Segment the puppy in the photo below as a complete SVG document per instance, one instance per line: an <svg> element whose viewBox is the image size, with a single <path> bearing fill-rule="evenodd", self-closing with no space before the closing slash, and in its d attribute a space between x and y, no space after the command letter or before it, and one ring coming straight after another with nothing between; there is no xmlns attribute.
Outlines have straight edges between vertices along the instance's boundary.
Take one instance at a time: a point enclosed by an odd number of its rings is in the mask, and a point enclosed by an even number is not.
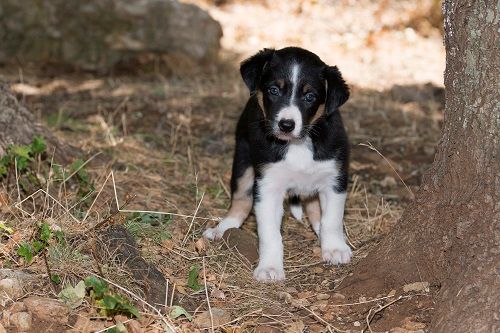
<svg viewBox="0 0 500 333"><path fill-rule="evenodd" d="M259 240L259 262L253 275L258 281L271 282L285 279L282 238L280 230L282 221L284 199L290 197L293 215L300 219L302 214L299 201L303 201L308 218L321 243L322 260L331 264L344 264L351 260L351 251L344 238L343 229L343 218L348 178L348 166L349 144L338 108L349 98L349 89L336 66L327 66L317 55L298 47L288 47L279 50L265 49L241 63L240 73L250 92L250 97L237 124L235 153L232 168L231 191L232 195L231 206L226 216L217 227L205 230L204 236L210 240L219 239L228 228L240 228L253 206L257 221Z"/></svg>

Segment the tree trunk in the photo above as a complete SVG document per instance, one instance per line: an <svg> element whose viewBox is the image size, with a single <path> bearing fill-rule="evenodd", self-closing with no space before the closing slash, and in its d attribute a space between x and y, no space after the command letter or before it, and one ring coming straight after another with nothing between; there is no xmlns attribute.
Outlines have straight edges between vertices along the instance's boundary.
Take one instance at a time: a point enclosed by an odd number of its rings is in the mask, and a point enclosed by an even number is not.
<svg viewBox="0 0 500 333"><path fill-rule="evenodd" d="M446 103L443 135L438 147L434 162L423 178L422 184L414 202L405 212L396 228L365 258L354 268L354 274L343 284L351 291L377 292L374 287L386 289L398 287L416 281L427 281L440 288L435 300L435 311L431 326L431 332L498 332L500 328L499 316L500 302L500 234L499 230L500 214L500 104L498 100L499 57L497 33L499 16L496 0L446 0L443 7L445 22L446 63L445 79Z"/></svg>
<svg viewBox="0 0 500 333"><path fill-rule="evenodd" d="M69 162L79 151L77 148L71 147L61 142L45 127L36 121L32 113L18 101L16 97L10 92L6 84L0 82L0 158L4 155L8 146L13 144L18 145L25 145L31 143L34 136L41 136L48 142L49 147L56 147L55 155L59 162Z"/></svg>

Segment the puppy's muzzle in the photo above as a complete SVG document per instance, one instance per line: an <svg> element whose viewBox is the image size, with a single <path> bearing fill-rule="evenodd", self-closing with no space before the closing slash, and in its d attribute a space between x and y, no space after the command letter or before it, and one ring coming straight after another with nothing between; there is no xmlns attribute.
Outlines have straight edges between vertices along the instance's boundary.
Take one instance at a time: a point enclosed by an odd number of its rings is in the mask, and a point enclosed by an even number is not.
<svg viewBox="0 0 500 333"><path fill-rule="evenodd" d="M280 130L284 133L289 133L293 131L295 127L295 121L292 119L283 119L279 121L278 126Z"/></svg>

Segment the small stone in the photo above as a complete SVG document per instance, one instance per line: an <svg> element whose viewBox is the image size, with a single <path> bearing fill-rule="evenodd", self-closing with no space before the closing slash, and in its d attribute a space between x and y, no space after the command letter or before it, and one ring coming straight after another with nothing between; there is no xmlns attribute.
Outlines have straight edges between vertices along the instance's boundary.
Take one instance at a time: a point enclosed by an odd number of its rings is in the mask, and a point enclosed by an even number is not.
<svg viewBox="0 0 500 333"><path fill-rule="evenodd" d="M10 310L11 313L15 313L25 311L26 309L26 307L24 303L22 302L16 302L14 303L13 303L9 310Z"/></svg>
<svg viewBox="0 0 500 333"><path fill-rule="evenodd" d="M313 267L312 270L312 272L316 274L320 274L324 272L324 269L321 267Z"/></svg>
<svg viewBox="0 0 500 333"><path fill-rule="evenodd" d="M115 325L115 328L118 333L128 333L128 331L123 322L119 321L117 321Z"/></svg>
<svg viewBox="0 0 500 333"><path fill-rule="evenodd" d="M328 294L324 293L321 293L317 294L316 298L319 300L328 300L331 296Z"/></svg>
<svg viewBox="0 0 500 333"><path fill-rule="evenodd" d="M382 187L393 187L397 185L397 184L396 180L392 177L390 176L386 176L383 180L379 182Z"/></svg>
<svg viewBox="0 0 500 333"><path fill-rule="evenodd" d="M365 296L361 296L360 298L359 296L359 302L362 303L367 301L367 298Z"/></svg>
<svg viewBox="0 0 500 333"><path fill-rule="evenodd" d="M429 290L429 282L415 282L413 283L408 284L404 286L403 287L403 291L406 292L417 291L415 292L424 291L428 292Z"/></svg>
<svg viewBox="0 0 500 333"><path fill-rule="evenodd" d="M10 316L10 321L18 330L19 331L26 331L30 330L32 323L32 316L27 312L17 312L19 313L15 313Z"/></svg>
<svg viewBox="0 0 500 333"><path fill-rule="evenodd" d="M124 322L129 319L127 318L129 317L127 317L123 315L115 315L113 318L114 321L117 322Z"/></svg>
<svg viewBox="0 0 500 333"><path fill-rule="evenodd" d="M328 301L326 300L317 300L319 301L314 302L312 306L310 307L313 309L324 310L328 305Z"/></svg>
<svg viewBox="0 0 500 333"><path fill-rule="evenodd" d="M360 327L361 325L362 324L358 321L356 321L352 324L356 327Z"/></svg>
<svg viewBox="0 0 500 333"><path fill-rule="evenodd" d="M10 318L11 312L8 310L4 310L2 313L1 324L5 327L9 327L11 325L10 322Z"/></svg>
<svg viewBox="0 0 500 333"><path fill-rule="evenodd" d="M290 303L292 299L292 295L286 292L281 291L277 293L278 299L286 303Z"/></svg>
<svg viewBox="0 0 500 333"><path fill-rule="evenodd" d="M343 294L339 293L335 293L331 295L331 300L335 303L340 303L344 302L346 297Z"/></svg>
<svg viewBox="0 0 500 333"><path fill-rule="evenodd" d="M412 318L408 317L407 316L404 320L402 327L408 330L412 330L412 331L424 329L426 326L426 324L419 322L412 321Z"/></svg>
<svg viewBox="0 0 500 333"><path fill-rule="evenodd" d="M200 315L195 317L194 322L197 325L201 328L208 328L212 327L212 321L213 319L213 326L218 326L223 325L231 321L230 314L226 311L222 309L218 308L211 308L211 315L209 311L203 311ZM212 320L211 318L212 313Z"/></svg>
<svg viewBox="0 0 500 333"><path fill-rule="evenodd" d="M392 290L386 295L389 297L394 297L396 294L396 290L392 289L394 290Z"/></svg>
<svg viewBox="0 0 500 333"><path fill-rule="evenodd" d="M67 324L68 320L69 310L63 303L59 301L54 299L44 298L36 296L25 298L24 302L28 311L32 313L36 317L42 320L50 322L55 322L63 325Z"/></svg>
<svg viewBox="0 0 500 333"><path fill-rule="evenodd" d="M306 291L304 292L300 292L297 294L298 298L302 299L306 299L311 297L313 294L314 293L310 291Z"/></svg>
<svg viewBox="0 0 500 333"><path fill-rule="evenodd" d="M17 279L11 278L7 278L0 280L0 297L4 297L5 295L9 298L12 299L16 299L22 296L23 294L23 290L21 285Z"/></svg>
<svg viewBox="0 0 500 333"><path fill-rule="evenodd" d="M143 333L144 331L141 326L141 325L138 321L134 320L130 320L126 325L129 332L130 333Z"/></svg>

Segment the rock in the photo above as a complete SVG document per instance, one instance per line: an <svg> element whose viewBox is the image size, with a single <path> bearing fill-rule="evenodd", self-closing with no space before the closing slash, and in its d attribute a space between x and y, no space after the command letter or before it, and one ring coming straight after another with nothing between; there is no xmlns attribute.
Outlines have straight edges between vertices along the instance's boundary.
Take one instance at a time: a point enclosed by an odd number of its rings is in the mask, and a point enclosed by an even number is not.
<svg viewBox="0 0 500 333"><path fill-rule="evenodd" d="M26 309L26 307L24 303L22 302L14 302L9 309L11 313L15 313L25 311Z"/></svg>
<svg viewBox="0 0 500 333"><path fill-rule="evenodd" d="M426 324L420 322L416 322L411 319L413 318L407 317L404 320L402 327L408 330L412 330L412 331L424 329L426 326Z"/></svg>
<svg viewBox="0 0 500 333"><path fill-rule="evenodd" d="M13 278L5 278L1 280L0 281L0 297L6 297L12 299L16 299L22 296L23 294L23 289L20 283L17 279Z"/></svg>
<svg viewBox="0 0 500 333"><path fill-rule="evenodd" d="M331 298L332 302L336 303L340 303L344 302L346 297L343 294L339 293L333 293L331 296Z"/></svg>
<svg viewBox="0 0 500 333"><path fill-rule="evenodd" d="M230 249L234 248L244 257L251 263L256 263L259 257L258 252L258 245L257 238L252 234L246 231L236 228L230 228L224 233L223 238Z"/></svg>
<svg viewBox="0 0 500 333"><path fill-rule="evenodd" d="M75 1L57 0L48 1L28 0L21 2L14 0L3 0L0 4L0 39L2 43L0 50L0 61L8 61L15 58L22 62L63 65L92 70L109 70L114 66L152 55L165 55L182 60L186 58L198 62L213 59L218 53L222 31L220 24L199 7L174 0L146 0L138 1L104 0Z"/></svg>
<svg viewBox="0 0 500 333"><path fill-rule="evenodd" d="M57 323L63 325L67 324L68 320L69 310L63 303L59 301L54 299L44 298L37 296L32 296L25 299L24 302L28 311L36 317L40 319L45 321Z"/></svg>
<svg viewBox="0 0 500 333"><path fill-rule="evenodd" d="M27 312L17 312L19 313L15 313L10 316L10 321L12 325L16 326L17 330L22 332L23 331L27 331L31 328L32 322L32 316Z"/></svg>
<svg viewBox="0 0 500 333"><path fill-rule="evenodd" d="M0 325L0 333L7 333L7 332L3 325L1 323Z"/></svg>
<svg viewBox="0 0 500 333"><path fill-rule="evenodd" d="M429 291L429 282L415 282L413 283L408 284L402 287L404 292L417 291L415 292L424 291Z"/></svg>
<svg viewBox="0 0 500 333"><path fill-rule="evenodd" d="M98 253L112 253L116 261L122 264L122 267L132 275L142 289L146 299L151 304L164 304L165 300L166 284L166 280L162 273L153 265L145 260L141 254L134 239L123 226L112 226L102 232L100 236L100 242L98 242L100 250ZM178 297L174 296L173 305L178 304ZM109 260L109 258L102 258L105 260Z"/></svg>
<svg viewBox="0 0 500 333"><path fill-rule="evenodd" d="M316 298L319 300L328 300L331 296L328 294L322 293L320 293L316 295Z"/></svg>
<svg viewBox="0 0 500 333"><path fill-rule="evenodd" d="M8 310L3 310L2 313L1 324L5 327L9 327L10 325L10 318L11 312Z"/></svg>
<svg viewBox="0 0 500 333"><path fill-rule="evenodd" d="M361 325L362 324L358 321L356 321L352 324L356 327L360 327Z"/></svg>
<svg viewBox="0 0 500 333"><path fill-rule="evenodd" d="M131 321L127 322L126 326L129 332L130 333L143 333L144 331L142 328L141 324L138 321L134 320L129 320Z"/></svg>
<svg viewBox="0 0 500 333"><path fill-rule="evenodd" d="M213 324L215 326L223 325L231 321L230 314L226 311L222 309L218 308L212 308L211 311L212 312ZM211 328L212 324L210 313L209 311L206 311L195 317L194 322L197 325L201 328Z"/></svg>

